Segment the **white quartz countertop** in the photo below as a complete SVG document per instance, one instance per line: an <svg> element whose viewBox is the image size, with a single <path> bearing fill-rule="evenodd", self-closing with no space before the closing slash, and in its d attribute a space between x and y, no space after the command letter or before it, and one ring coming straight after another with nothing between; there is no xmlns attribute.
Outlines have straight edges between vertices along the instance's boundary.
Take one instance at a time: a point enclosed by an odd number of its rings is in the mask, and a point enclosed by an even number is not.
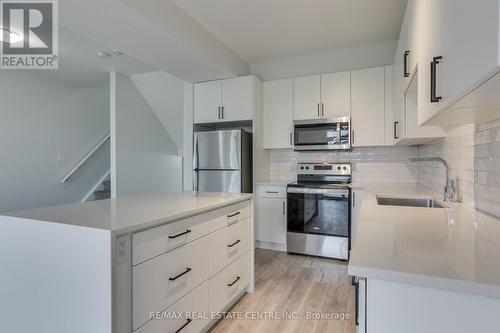
<svg viewBox="0 0 500 333"><path fill-rule="evenodd" d="M115 234L121 234L145 229L172 222L251 199L253 194L207 193L185 192L181 193L156 195L147 195L116 199L112 199L72 204L8 213L3 215L15 217L52 222L109 230Z"/></svg>
<svg viewBox="0 0 500 333"><path fill-rule="evenodd" d="M377 204L376 197L381 196L434 198L441 199L443 195L421 185L409 184L375 184L353 184L353 188L363 188L364 192L360 215L352 248L348 269L349 274L361 277L405 283L500 298L500 220L477 211L460 203L444 203L450 207L445 209L433 208L382 206Z"/></svg>

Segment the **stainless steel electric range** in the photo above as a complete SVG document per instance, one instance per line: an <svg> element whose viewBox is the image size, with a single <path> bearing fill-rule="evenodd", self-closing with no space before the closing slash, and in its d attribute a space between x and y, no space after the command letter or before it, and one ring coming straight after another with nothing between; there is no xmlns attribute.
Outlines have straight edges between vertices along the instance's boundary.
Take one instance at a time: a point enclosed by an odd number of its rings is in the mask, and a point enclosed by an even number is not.
<svg viewBox="0 0 500 333"><path fill-rule="evenodd" d="M350 244L350 197L351 167L350 163L326 163L322 164L300 163L297 167L297 182L288 184L287 189L287 249L288 253L294 253L348 260Z"/></svg>

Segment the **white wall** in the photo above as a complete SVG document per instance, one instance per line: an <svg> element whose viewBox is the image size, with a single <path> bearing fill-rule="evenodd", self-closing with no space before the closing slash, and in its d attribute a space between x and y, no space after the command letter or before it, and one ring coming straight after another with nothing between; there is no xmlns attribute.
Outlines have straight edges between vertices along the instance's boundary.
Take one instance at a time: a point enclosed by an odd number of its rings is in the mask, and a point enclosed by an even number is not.
<svg viewBox="0 0 500 333"><path fill-rule="evenodd" d="M57 74L46 75L42 72L28 71L2 71L0 78L0 150L2 158L0 169L0 211L9 211L34 208L80 201L96 182L109 168L109 147L104 146L64 185L58 181L79 162L81 158L97 144L109 130L109 104L107 84L93 88L82 87L59 79Z"/></svg>
<svg viewBox="0 0 500 333"><path fill-rule="evenodd" d="M251 72L265 81L278 79L333 72L337 72L388 65L393 63L393 59L397 44L397 41L386 41L384 42L363 45L355 47L347 48L332 52L300 56L301 57L295 57L278 59L273 61L257 63L251 65Z"/></svg>
<svg viewBox="0 0 500 333"><path fill-rule="evenodd" d="M183 145L183 127L179 125L183 123L183 114L184 102L183 98L185 81L163 71L157 71L136 75L130 77L163 126L178 150L181 150Z"/></svg>
<svg viewBox="0 0 500 333"><path fill-rule="evenodd" d="M119 73L111 73L111 158L112 162L111 167L112 197L120 197L147 193L174 192L182 191L182 157L177 155L178 149L166 130L130 77ZM183 127L181 122L178 127Z"/></svg>

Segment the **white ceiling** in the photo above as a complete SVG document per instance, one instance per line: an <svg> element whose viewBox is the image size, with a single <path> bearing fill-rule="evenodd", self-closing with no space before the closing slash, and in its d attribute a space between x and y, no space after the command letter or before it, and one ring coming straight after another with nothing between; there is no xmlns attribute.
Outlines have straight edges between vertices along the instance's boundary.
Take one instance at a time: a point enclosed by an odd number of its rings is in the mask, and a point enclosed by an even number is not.
<svg viewBox="0 0 500 333"><path fill-rule="evenodd" d="M281 58L333 51L362 44L393 40L398 38L407 0L208 0L173 0L176 4L241 57L251 64Z"/></svg>

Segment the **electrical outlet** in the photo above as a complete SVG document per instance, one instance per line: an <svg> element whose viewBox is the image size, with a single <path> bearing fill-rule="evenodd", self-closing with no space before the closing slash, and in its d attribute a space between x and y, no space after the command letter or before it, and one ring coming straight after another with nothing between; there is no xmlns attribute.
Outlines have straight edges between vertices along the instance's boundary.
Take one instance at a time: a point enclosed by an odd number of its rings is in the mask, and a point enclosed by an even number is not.
<svg viewBox="0 0 500 333"><path fill-rule="evenodd" d="M118 261L122 261L127 259L129 257L130 249L130 243L129 236L127 235L121 237L117 239L117 257Z"/></svg>

